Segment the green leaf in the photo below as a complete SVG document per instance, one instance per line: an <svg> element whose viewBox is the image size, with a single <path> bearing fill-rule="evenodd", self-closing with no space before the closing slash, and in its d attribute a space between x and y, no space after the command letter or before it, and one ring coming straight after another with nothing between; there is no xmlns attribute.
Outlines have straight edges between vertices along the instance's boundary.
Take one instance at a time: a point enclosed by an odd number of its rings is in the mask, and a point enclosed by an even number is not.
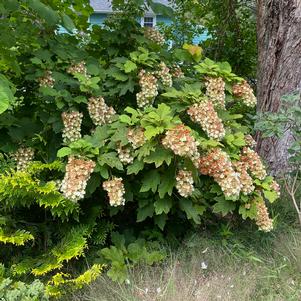
<svg viewBox="0 0 301 301"><path fill-rule="evenodd" d="M132 164L127 167L127 174L129 175L133 174L137 175L142 169L143 171L144 166L144 162L141 161L137 159L135 159L133 163L134 164Z"/></svg>
<svg viewBox="0 0 301 301"><path fill-rule="evenodd" d="M230 200L226 200L224 196L219 196L214 198L217 202L213 207L213 212L216 213L220 213L224 216L231 212L235 209L236 206L234 202Z"/></svg>
<svg viewBox="0 0 301 301"><path fill-rule="evenodd" d="M75 26L72 20L68 15L64 14L62 16L62 24L64 27L65 28L70 32L72 32L75 28Z"/></svg>
<svg viewBox="0 0 301 301"><path fill-rule="evenodd" d="M172 192L176 182L175 177L175 168L172 166L166 170L166 171L164 175L162 175L161 179L161 183L159 186L158 190L160 198L165 198L163 197L167 194L171 196Z"/></svg>
<svg viewBox="0 0 301 301"><path fill-rule="evenodd" d="M196 224L199 224L200 222L200 211L201 213L205 210L201 211L200 208L193 206L193 204L191 200L182 198L180 201L179 206L181 210L185 212L188 219L192 219Z"/></svg>
<svg viewBox="0 0 301 301"><path fill-rule="evenodd" d="M132 122L131 118L127 115L120 115L119 118L120 121L127 124L131 125L132 123Z"/></svg>
<svg viewBox="0 0 301 301"><path fill-rule="evenodd" d="M160 215L156 215L154 218L154 222L163 232L167 219L167 215L164 213Z"/></svg>
<svg viewBox="0 0 301 301"><path fill-rule="evenodd" d="M272 203L276 200L278 199L278 195L276 191L270 191L264 190L263 193L265 198L271 203Z"/></svg>
<svg viewBox="0 0 301 301"><path fill-rule="evenodd" d="M158 171L156 170L152 170L148 172L147 172L144 177L142 181L142 186L140 190L140 192L146 192L150 190L154 193L157 191L157 188L160 183L160 175Z"/></svg>
<svg viewBox="0 0 301 301"><path fill-rule="evenodd" d="M45 4L38 0L28 0L28 3L31 9L32 9L37 13L40 18L44 19L48 25L52 26L56 25L59 21L59 16L57 12L53 10L50 6L45 5Z"/></svg>
<svg viewBox="0 0 301 301"><path fill-rule="evenodd" d="M138 208L137 213L137 222L141 222L145 220L148 217L152 217L154 213L154 207L153 203L149 203L148 205L141 208Z"/></svg>
<svg viewBox="0 0 301 301"><path fill-rule="evenodd" d="M6 111L13 102L15 98L13 94L13 92L11 88L11 84L6 78L4 75L0 74L0 114L1 114Z"/></svg>
<svg viewBox="0 0 301 301"><path fill-rule="evenodd" d="M155 210L156 215L162 215L160 214L164 213L168 214L170 210L172 207L172 199L170 197L166 197L162 199L158 198L155 202L154 204Z"/></svg>
<svg viewBox="0 0 301 301"><path fill-rule="evenodd" d="M127 73L129 73L137 69L137 65L133 62L129 60L127 60L124 65L124 71Z"/></svg>
<svg viewBox="0 0 301 301"><path fill-rule="evenodd" d="M158 15L162 15L167 16L172 18L174 16L173 9L170 7L163 4L151 1L149 1L149 4L154 13L156 13Z"/></svg>
<svg viewBox="0 0 301 301"><path fill-rule="evenodd" d="M119 170L123 170L123 166L118 157L116 152L112 152L108 153L102 154L98 157L98 163L102 166L105 164L107 164L109 167L118 169Z"/></svg>
<svg viewBox="0 0 301 301"><path fill-rule="evenodd" d="M151 152L151 153L149 156L145 157L143 161L150 164L153 163L155 163L156 168L160 167L165 161L167 165L171 165L170 164L174 156L172 152L169 150L165 149L162 147L157 147L155 151Z"/></svg>
<svg viewBox="0 0 301 301"><path fill-rule="evenodd" d="M64 147L60 149L59 149L57 153L57 157L60 158L70 155L72 153L72 149L68 147Z"/></svg>

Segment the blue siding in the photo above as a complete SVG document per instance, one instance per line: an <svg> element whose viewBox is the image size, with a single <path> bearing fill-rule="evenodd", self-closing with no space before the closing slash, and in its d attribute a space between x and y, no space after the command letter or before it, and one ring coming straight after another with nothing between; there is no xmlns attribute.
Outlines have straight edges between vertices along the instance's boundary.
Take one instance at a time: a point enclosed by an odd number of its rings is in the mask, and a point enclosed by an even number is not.
<svg viewBox="0 0 301 301"><path fill-rule="evenodd" d="M106 19L107 15L108 14L102 13L95 13L90 16L90 21L91 25L99 25L103 24L105 19Z"/></svg>
<svg viewBox="0 0 301 301"><path fill-rule="evenodd" d="M171 25L172 24L172 20L168 17L162 16L163 15L160 15L156 16L156 22L159 23L163 23L167 25Z"/></svg>

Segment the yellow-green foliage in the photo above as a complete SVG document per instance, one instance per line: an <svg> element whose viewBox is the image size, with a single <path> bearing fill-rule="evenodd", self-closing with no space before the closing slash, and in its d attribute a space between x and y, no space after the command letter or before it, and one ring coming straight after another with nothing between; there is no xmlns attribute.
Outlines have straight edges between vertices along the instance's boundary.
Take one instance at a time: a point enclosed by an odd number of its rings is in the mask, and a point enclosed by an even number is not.
<svg viewBox="0 0 301 301"><path fill-rule="evenodd" d="M27 241L35 239L34 238L34 236L29 232L24 230L20 230L20 229L13 232L7 232L6 234L2 228L0 228L0 242L5 244L10 243L15 245L20 246L24 245Z"/></svg>

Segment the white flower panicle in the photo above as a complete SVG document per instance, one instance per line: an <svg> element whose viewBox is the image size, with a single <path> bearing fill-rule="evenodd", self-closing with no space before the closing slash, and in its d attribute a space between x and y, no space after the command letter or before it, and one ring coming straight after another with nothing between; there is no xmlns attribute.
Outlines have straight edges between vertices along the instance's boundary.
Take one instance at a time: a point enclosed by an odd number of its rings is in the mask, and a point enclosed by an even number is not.
<svg viewBox="0 0 301 301"><path fill-rule="evenodd" d="M12 154L12 158L16 163L18 172L19 171L24 171L32 161L34 157L34 149L29 147L20 147L16 152Z"/></svg>
<svg viewBox="0 0 301 301"><path fill-rule="evenodd" d="M117 148L118 156L120 161L124 164L129 164L133 163L134 159L134 157L132 155L132 149L128 146L124 146L118 145Z"/></svg>
<svg viewBox="0 0 301 301"><path fill-rule="evenodd" d="M104 124L110 123L113 121L113 117L117 114L116 113L113 107L109 107L105 102L103 98L104 97L90 97L88 101L88 110L90 117L92 120L95 126L100 126Z"/></svg>
<svg viewBox="0 0 301 301"><path fill-rule="evenodd" d="M218 107L225 108L225 83L223 79L224 78L218 77L217 78L211 77L206 77L205 85L206 87L206 94L212 102L214 106Z"/></svg>
<svg viewBox="0 0 301 301"><path fill-rule="evenodd" d="M233 196L239 196L241 189L241 184L239 179L239 175L234 169L231 161L227 153L226 153L219 148L214 148L206 155L202 157L199 161L199 169L202 174L211 176L218 183L226 197Z"/></svg>
<svg viewBox="0 0 301 301"><path fill-rule="evenodd" d="M103 189L108 192L109 202L111 206L118 206L123 205L125 204L125 200L124 196L125 192L124 186L122 178L114 177L110 180L106 180L108 181L103 182Z"/></svg>
<svg viewBox="0 0 301 301"><path fill-rule="evenodd" d="M280 197L280 186L274 179L270 185L271 189L276 192L278 197Z"/></svg>
<svg viewBox="0 0 301 301"><path fill-rule="evenodd" d="M142 146L146 141L146 139L144 133L144 129L140 127L136 128L131 128L129 129L127 134L127 138L134 150Z"/></svg>
<svg viewBox="0 0 301 301"><path fill-rule="evenodd" d="M137 104L139 108L143 108L152 105L155 98L158 94L158 90L157 79L155 76L148 72L142 69L139 73L139 83L141 88L141 92L137 93L136 96L137 100Z"/></svg>
<svg viewBox="0 0 301 301"><path fill-rule="evenodd" d="M180 124L171 129L166 132L165 136L162 140L162 144L165 148L170 149L177 155L190 158L195 165L197 165L200 156L198 150L198 143L192 135L190 129L183 124Z"/></svg>
<svg viewBox="0 0 301 301"><path fill-rule="evenodd" d="M259 230L261 230L265 232L271 232L269 231L273 230L273 218L272 220L269 216L268 210L264 201L258 201L256 205L257 209L256 222L257 227L258 225Z"/></svg>
<svg viewBox="0 0 301 301"><path fill-rule="evenodd" d="M257 103L257 100L254 94L253 90L249 84L245 80L240 83L233 85L232 90L234 96L242 99L243 102L246 106L251 107L255 107Z"/></svg>
<svg viewBox="0 0 301 301"><path fill-rule="evenodd" d="M176 188L178 192L182 197L186 198L192 195L192 194L194 190L194 185L193 187L194 182L193 178L192 173L191 171L183 170L183 169L178 171L176 178Z"/></svg>
<svg viewBox="0 0 301 301"><path fill-rule="evenodd" d="M244 138L245 140L246 146L251 148L255 148L257 143L256 142L253 137L249 134L247 136L246 134Z"/></svg>
<svg viewBox="0 0 301 301"><path fill-rule="evenodd" d="M72 111L74 112L63 112L62 114L62 118L64 126L63 132L62 135L64 143L68 143L73 142L81 138L81 126L83 115L83 114L76 111Z"/></svg>
<svg viewBox="0 0 301 301"><path fill-rule="evenodd" d="M87 78L90 78L90 76L87 72L87 70L86 65L84 61L81 61L83 62L72 64L67 70L67 72L73 75L76 75L74 74L79 73L83 75Z"/></svg>
<svg viewBox="0 0 301 301"><path fill-rule="evenodd" d="M181 68L181 67L177 65L173 65L173 67L171 69L171 73L174 78L182 78L184 77L184 73Z"/></svg>
<svg viewBox="0 0 301 301"><path fill-rule="evenodd" d="M221 120L218 116L211 101L203 101L201 102L193 105L189 108L187 112L193 122L198 123L202 128L204 130L208 137L213 139L220 140L225 136L225 130L223 124Z"/></svg>
<svg viewBox="0 0 301 301"><path fill-rule="evenodd" d="M163 61L159 65L160 70L156 72L156 74L161 81L164 87L171 87L173 83L172 79L172 75L170 74L170 70Z"/></svg>
<svg viewBox="0 0 301 301"><path fill-rule="evenodd" d="M235 169L238 173L239 174L239 178L241 185L241 192L245 195L251 194L254 191L255 187L253 184L253 180L249 174L248 175L247 169L248 167L243 162L239 161L235 162L233 162L233 165Z"/></svg>
<svg viewBox="0 0 301 301"><path fill-rule="evenodd" d="M262 180L266 177L267 173L265 168L260 158L260 157L255 151L248 147L244 147L241 156L240 161L244 162L244 163L253 176L261 180Z"/></svg>
<svg viewBox="0 0 301 301"><path fill-rule="evenodd" d="M48 70L43 77L41 77L38 79L40 87L48 87L53 88L54 84L55 84L55 80L52 76L52 72Z"/></svg>
<svg viewBox="0 0 301 301"><path fill-rule="evenodd" d="M90 160L85 160L80 158L76 158L73 156L68 157L68 162L66 166L66 172L60 188L60 191L63 193L64 197L75 202L79 200L84 198L85 194L85 190L89 179L96 165L94 161Z"/></svg>
<svg viewBox="0 0 301 301"><path fill-rule="evenodd" d="M163 46L165 42L165 39L163 35L157 30L151 27L145 27L144 32L145 37L157 44Z"/></svg>

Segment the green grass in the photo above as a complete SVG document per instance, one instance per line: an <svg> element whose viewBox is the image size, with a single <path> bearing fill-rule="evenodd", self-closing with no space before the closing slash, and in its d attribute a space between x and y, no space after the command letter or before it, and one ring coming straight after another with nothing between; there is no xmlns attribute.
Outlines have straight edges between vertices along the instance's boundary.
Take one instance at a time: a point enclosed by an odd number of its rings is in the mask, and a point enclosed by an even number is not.
<svg viewBox="0 0 301 301"><path fill-rule="evenodd" d="M74 301L132 301L136 300L155 301L212 301L217 300L230 301L301 301L301 227L295 223L295 214L286 200L279 203L276 207L274 213L276 217L276 230L268 234L254 231L255 229L248 226L243 226L239 229L233 230L226 226L222 227L217 231L200 230L187 238L178 249L167 249L168 255L166 259L162 264L152 267L142 265L130 270L128 283L122 284L113 283L106 276L102 277L91 286L67 299Z"/></svg>

